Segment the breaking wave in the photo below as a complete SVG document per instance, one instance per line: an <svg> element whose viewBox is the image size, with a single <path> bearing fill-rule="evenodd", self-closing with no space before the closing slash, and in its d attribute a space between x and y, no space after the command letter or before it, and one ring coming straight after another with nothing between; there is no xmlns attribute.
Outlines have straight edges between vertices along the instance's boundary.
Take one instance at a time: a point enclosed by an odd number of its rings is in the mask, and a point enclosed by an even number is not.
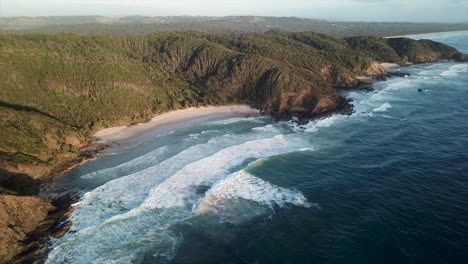
<svg viewBox="0 0 468 264"><path fill-rule="evenodd" d="M412 77L391 79L385 82L378 83L374 92L350 92L345 95L353 99L354 112L351 116L335 115L301 125L291 122L274 123L259 118L234 118L206 123L211 128L202 132L193 131L180 136L180 142L175 142L178 148L167 144L114 167L102 169L80 176L83 181L100 180L105 183L84 194L81 201L73 205L75 210L69 218L73 221L72 232L55 242L46 263L139 263L145 261L152 263L166 263L172 260L185 238L179 226L185 224L195 229L226 223L240 225L258 217L267 218L278 211L293 208L306 211L319 206L311 201L300 191L301 185L296 185L299 189L276 185L266 176L256 175L255 170L273 161L272 157L279 160L286 153L293 152L298 155L306 155L317 148L310 139L324 133L308 134L319 131L329 131L345 122L365 122L371 118L406 120L411 116L393 116L400 103L412 104L408 101L420 94L417 89L425 90L425 85L439 82L445 76L450 76L467 70L467 64L445 65L427 65L413 68ZM241 133L233 128L245 126ZM335 131L333 137L343 136ZM421 94L427 98L432 94Z"/></svg>
<svg viewBox="0 0 468 264"><path fill-rule="evenodd" d="M206 144L197 144L163 161L158 159L161 148L121 165L88 175L84 178L94 177L138 165L150 158L152 166L108 182L84 195L82 200L74 205L75 210L70 218L73 222L72 232L57 242L46 263L114 263L128 263L140 261L148 251L155 251L155 255L169 261L182 239L174 226L207 212L207 205L211 203L212 208L224 202L244 200L254 203L249 205L250 213L245 213L246 207L241 208L233 205L229 212L218 212L220 217L233 223L239 223L240 219L228 215L238 215L241 209L245 222L252 216L261 214L276 205L281 207L288 203L294 206L311 207L311 203L298 191L275 186L242 170L237 172L238 168L243 167L255 160L260 160L276 155L301 149L310 144L299 135L279 135L268 125L261 132L238 135L226 135L210 139Z"/></svg>

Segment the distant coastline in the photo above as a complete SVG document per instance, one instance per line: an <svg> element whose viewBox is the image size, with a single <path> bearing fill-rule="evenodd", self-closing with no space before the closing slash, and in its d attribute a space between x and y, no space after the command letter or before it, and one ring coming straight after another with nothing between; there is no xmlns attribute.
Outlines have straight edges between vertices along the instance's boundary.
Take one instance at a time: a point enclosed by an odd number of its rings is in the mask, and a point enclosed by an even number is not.
<svg viewBox="0 0 468 264"><path fill-rule="evenodd" d="M457 30L455 31L447 31L435 32L425 33L411 34L405 35L387 36L382 38L398 38L405 37L420 36L436 34L447 33L455 33L468 32L468 30Z"/></svg>

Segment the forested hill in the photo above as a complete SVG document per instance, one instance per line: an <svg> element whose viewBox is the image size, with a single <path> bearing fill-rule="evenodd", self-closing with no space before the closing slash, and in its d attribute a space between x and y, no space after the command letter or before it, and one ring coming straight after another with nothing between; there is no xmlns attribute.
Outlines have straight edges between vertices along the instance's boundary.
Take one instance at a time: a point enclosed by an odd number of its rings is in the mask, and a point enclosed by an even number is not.
<svg viewBox="0 0 468 264"><path fill-rule="evenodd" d="M79 34L115 34L119 35L132 34L146 34L158 32L177 31L186 31L190 30L221 34L264 33L272 29L296 32L308 31L322 33L338 37L363 36L374 36L378 37L447 31L468 30L468 22L462 23L420 23L398 22L371 22L331 21L292 17L231 16L223 17L184 16L160 17L138 16L116 17L94 16L49 16L45 17L8 17L0 18L0 32L17 33L50 33L71 32Z"/></svg>
<svg viewBox="0 0 468 264"><path fill-rule="evenodd" d="M366 37L339 39L312 33L288 33L272 31L259 35L220 35L194 32L162 33L126 36L96 35L81 36L72 34L38 35L0 35L0 131L0 168L13 172L24 173L36 178L47 176L63 163L77 157L81 147L87 144L96 129L114 125L129 124L146 120L155 114L170 110L194 106L242 103L269 110L278 115L299 115L303 117L314 117L343 110L346 106L345 99L338 94L335 87L354 84L358 75L381 75L385 72L378 62L428 62L443 59L461 59L461 54L453 48L431 41L418 41L406 39L385 39Z"/></svg>

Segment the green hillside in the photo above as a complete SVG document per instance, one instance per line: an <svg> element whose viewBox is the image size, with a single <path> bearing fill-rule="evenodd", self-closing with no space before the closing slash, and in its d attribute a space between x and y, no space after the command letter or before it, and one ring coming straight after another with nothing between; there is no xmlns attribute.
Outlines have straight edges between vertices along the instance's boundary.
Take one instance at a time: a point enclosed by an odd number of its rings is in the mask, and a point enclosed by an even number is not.
<svg viewBox="0 0 468 264"><path fill-rule="evenodd" d="M81 36L67 33L51 35L30 34L26 35L0 35L0 128L4 134L0 139L0 168L13 172L26 173L36 178L47 176L58 166L78 155L81 147L89 143L93 132L103 127L141 122L158 113L193 106L243 103L270 111L277 116L296 115L305 118L312 118L346 109L345 98L341 97L334 87L354 84L358 75L381 75L385 73L378 62L427 62L442 59L456 59L462 57L455 49L430 41L418 41L406 39L393 39L387 40L367 37L340 39L313 33L288 33L270 30L267 34L253 35L221 35L193 32L165 33L126 36L96 35Z"/></svg>

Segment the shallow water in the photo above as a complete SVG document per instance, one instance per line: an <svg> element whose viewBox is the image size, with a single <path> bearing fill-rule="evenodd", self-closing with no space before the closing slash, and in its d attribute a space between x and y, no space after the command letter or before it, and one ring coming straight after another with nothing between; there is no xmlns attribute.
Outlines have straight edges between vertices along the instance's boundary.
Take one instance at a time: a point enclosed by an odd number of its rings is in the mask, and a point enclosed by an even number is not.
<svg viewBox="0 0 468 264"><path fill-rule="evenodd" d="M83 192L83 199L74 206L72 231L63 238L55 241L47 263L466 263L468 259L468 63L449 62L413 66L398 70L411 73L410 77L392 79L376 84L376 92L351 92L347 95L354 100L355 112L352 116L337 115L298 127L292 122L276 123L267 118L226 117L216 120L199 119L184 127L155 131L116 147L94 161L85 164L47 186L48 190L59 192L77 188ZM451 44L468 54L468 33L432 34L431 39Z"/></svg>

